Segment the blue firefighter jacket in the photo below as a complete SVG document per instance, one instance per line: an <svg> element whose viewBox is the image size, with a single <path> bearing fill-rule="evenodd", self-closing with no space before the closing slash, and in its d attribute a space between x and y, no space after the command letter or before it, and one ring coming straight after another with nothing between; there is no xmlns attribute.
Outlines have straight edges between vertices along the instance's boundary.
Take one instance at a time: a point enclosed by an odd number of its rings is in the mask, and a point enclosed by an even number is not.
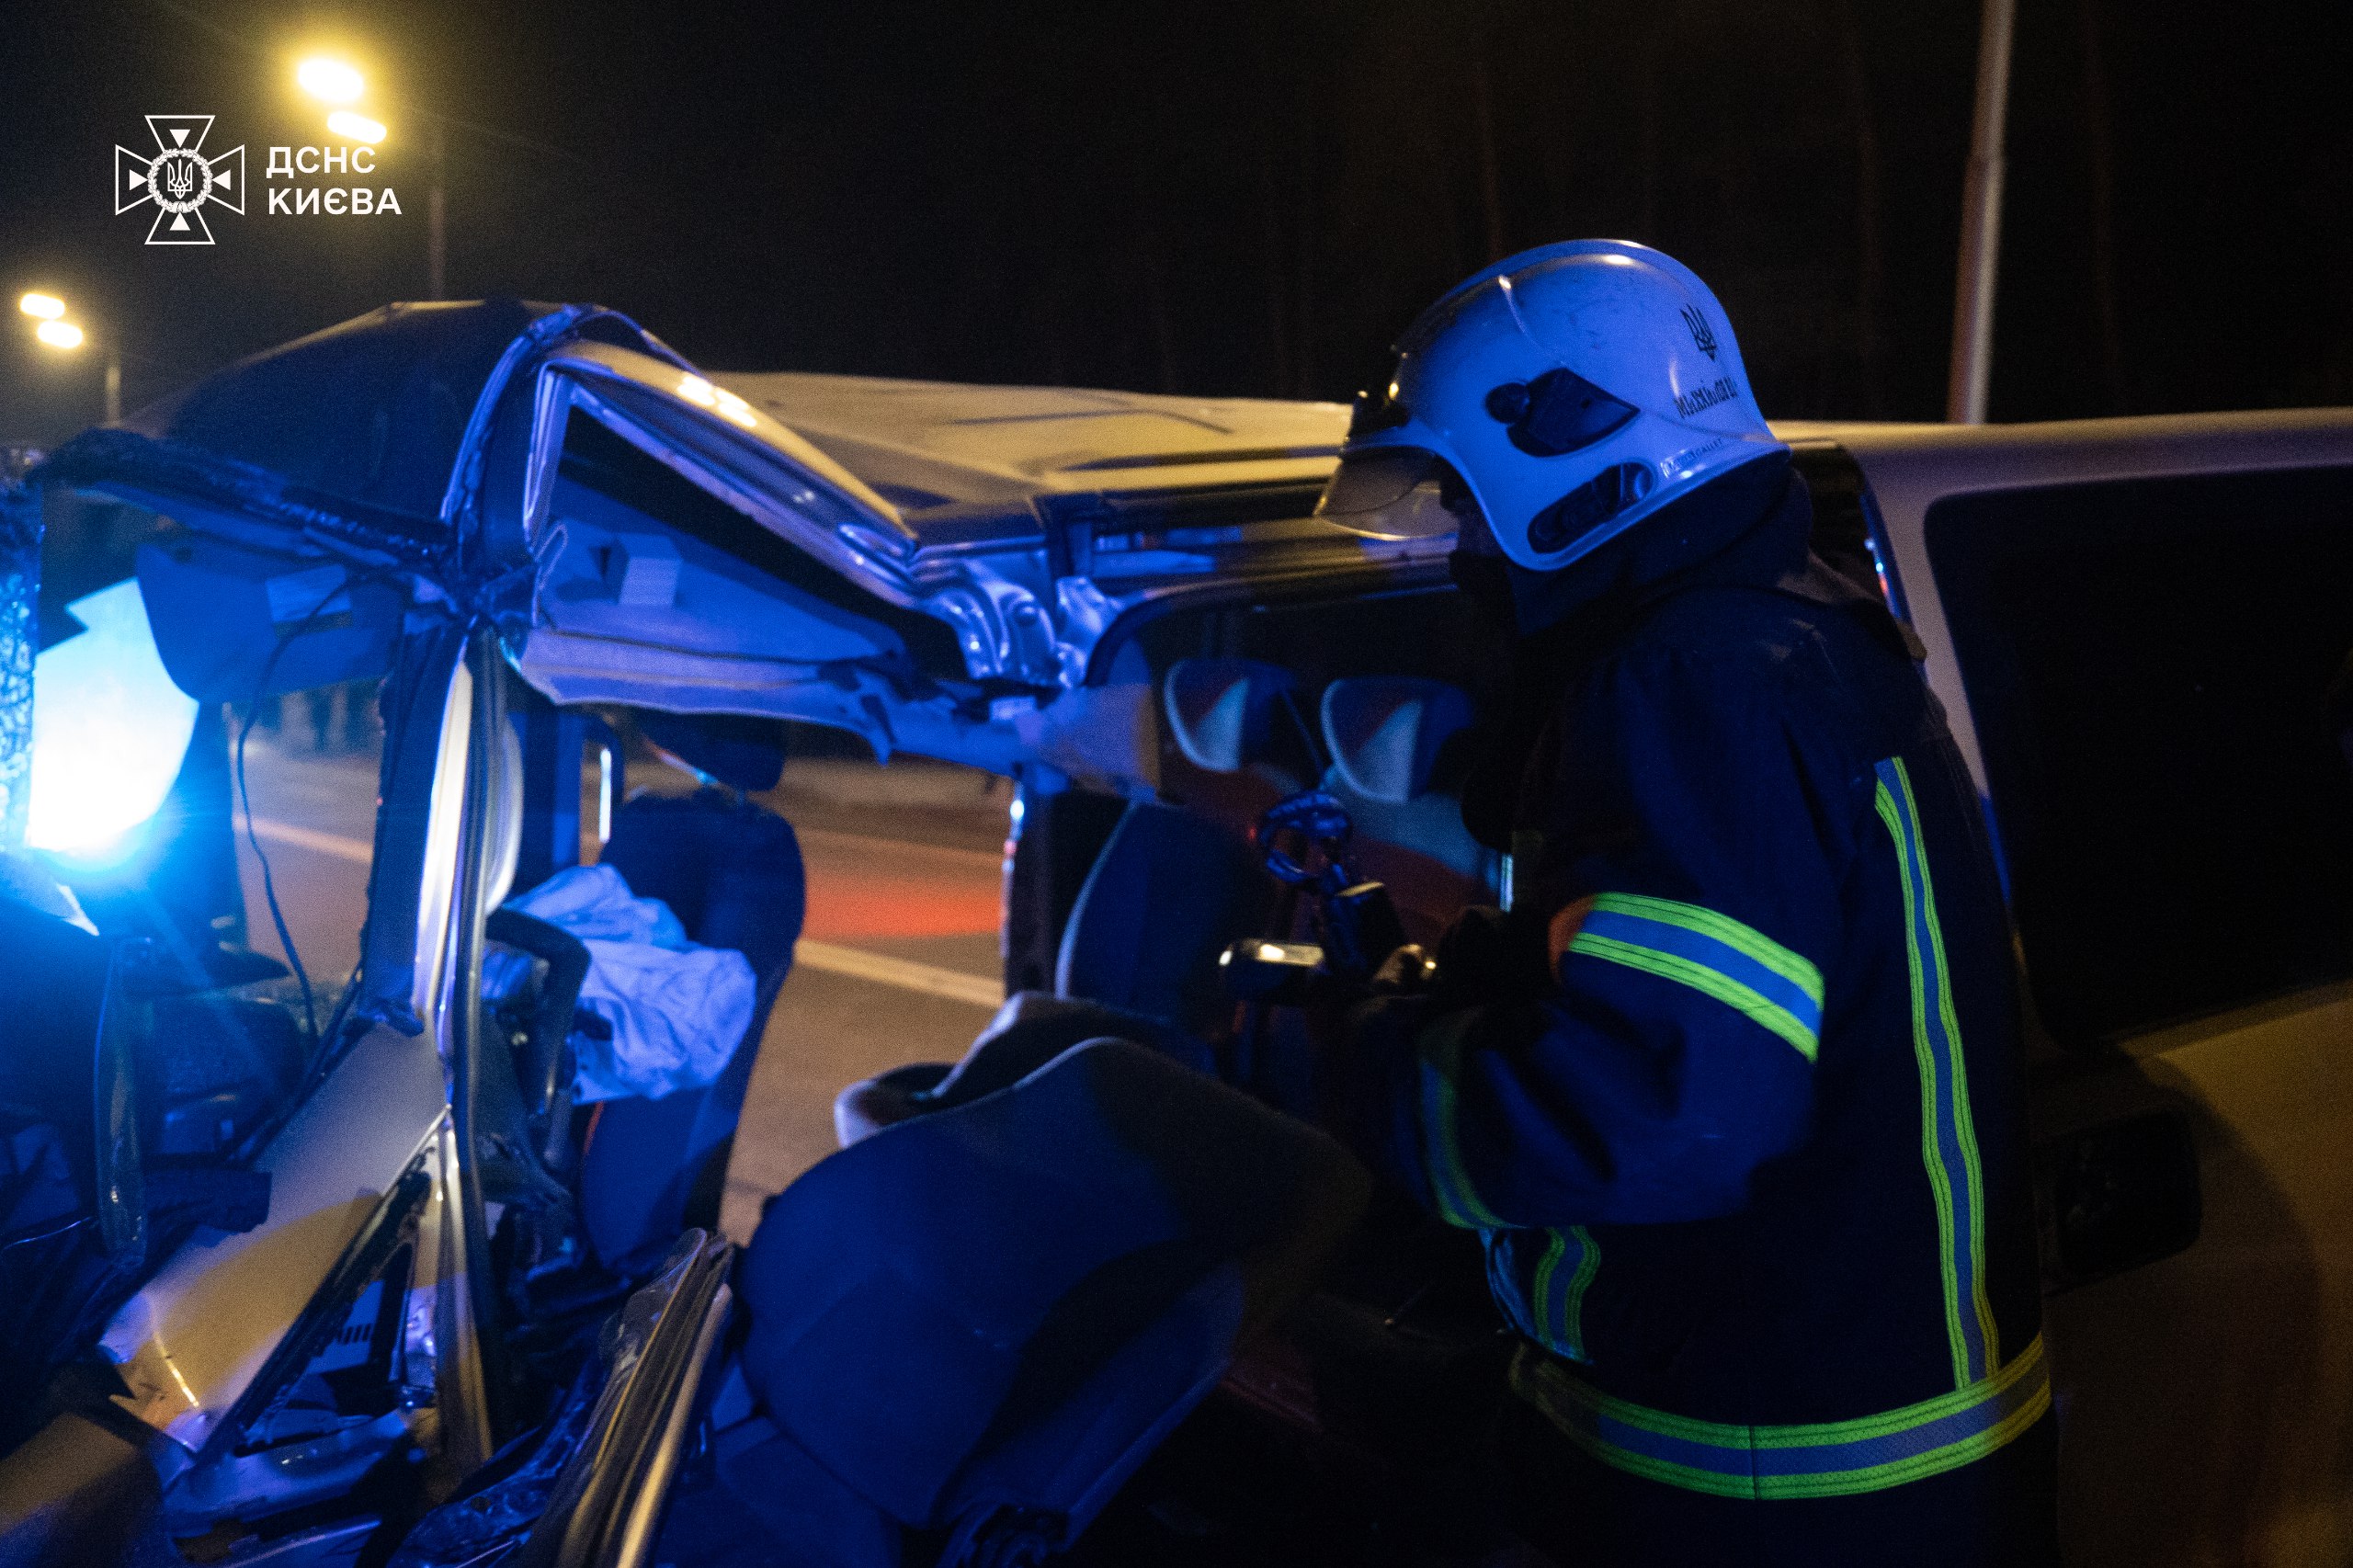
<svg viewBox="0 0 2353 1568"><path fill-rule="evenodd" d="M1445 1221L1483 1233L1495 1300L1526 1340L1514 1385L1589 1454L1623 1471L1734 1498L1828 1496L1870 1491L1960 1468L1999 1449L2047 1410L2008 929L1973 791L1934 702L1882 608L1803 558L1804 490L1792 480L1761 537L1647 598L1598 646L1568 662L1519 772L1511 822L1517 925L1543 972L1525 987L1442 989L1373 1004L1358 1016L1359 1142Z"/></svg>

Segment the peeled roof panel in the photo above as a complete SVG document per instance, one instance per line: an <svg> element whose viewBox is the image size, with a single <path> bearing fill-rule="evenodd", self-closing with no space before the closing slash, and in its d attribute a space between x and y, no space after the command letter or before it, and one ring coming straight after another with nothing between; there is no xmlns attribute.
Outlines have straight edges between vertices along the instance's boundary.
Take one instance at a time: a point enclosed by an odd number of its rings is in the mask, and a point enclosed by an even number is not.
<svg viewBox="0 0 2353 1568"><path fill-rule="evenodd" d="M720 374L713 379L786 423L872 483L918 491L960 504L1017 501L1037 494L1169 487L1184 484L1316 477L1328 469L1347 426L1348 411L1341 404L1239 399L1200 399L1103 390L971 385L795 373Z"/></svg>

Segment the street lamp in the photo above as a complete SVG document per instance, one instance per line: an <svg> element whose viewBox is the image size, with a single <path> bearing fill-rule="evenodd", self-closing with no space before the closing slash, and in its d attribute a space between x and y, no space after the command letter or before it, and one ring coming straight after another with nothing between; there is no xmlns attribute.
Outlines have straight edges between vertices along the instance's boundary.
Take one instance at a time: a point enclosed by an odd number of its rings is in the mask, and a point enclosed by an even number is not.
<svg viewBox="0 0 2353 1568"><path fill-rule="evenodd" d="M62 298L33 290L19 297L19 311L36 320L35 337L42 346L63 352L75 350L86 341L83 328L65 319L67 308ZM120 366L119 350L108 342L104 377L105 420L111 425L120 418Z"/></svg>
<svg viewBox="0 0 2353 1568"><path fill-rule="evenodd" d="M347 139L370 144L381 143L387 133L387 128L381 123L352 110L335 110L328 116L326 125L330 132Z"/></svg>
<svg viewBox="0 0 2353 1568"><path fill-rule="evenodd" d="M335 105L346 105L357 102L364 91L364 80L358 70L347 62L328 57L314 57L301 62L297 68L297 82L305 93L324 102Z"/></svg>
<svg viewBox="0 0 2353 1568"><path fill-rule="evenodd" d="M308 96L336 108L325 119L329 133L371 145L381 143L389 133L385 124L349 107L357 104L366 89L361 72L346 61L327 56L314 56L300 62L296 73L297 84ZM431 177L427 205L427 243L428 298L438 301L445 296L446 241L443 160L444 128L438 116L429 116Z"/></svg>

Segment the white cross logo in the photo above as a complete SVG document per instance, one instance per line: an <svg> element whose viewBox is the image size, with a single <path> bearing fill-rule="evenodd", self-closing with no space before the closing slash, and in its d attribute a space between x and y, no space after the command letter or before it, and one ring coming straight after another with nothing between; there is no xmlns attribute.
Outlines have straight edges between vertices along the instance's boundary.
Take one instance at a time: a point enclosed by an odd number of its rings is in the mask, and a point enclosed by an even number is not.
<svg viewBox="0 0 2353 1568"><path fill-rule="evenodd" d="M149 115L144 117L158 149L152 158L116 145L114 192L117 215L151 200L159 210L144 243L151 244L211 244L216 243L200 210L210 201L243 216L245 176L244 144L208 160L200 151L215 117L209 115Z"/></svg>

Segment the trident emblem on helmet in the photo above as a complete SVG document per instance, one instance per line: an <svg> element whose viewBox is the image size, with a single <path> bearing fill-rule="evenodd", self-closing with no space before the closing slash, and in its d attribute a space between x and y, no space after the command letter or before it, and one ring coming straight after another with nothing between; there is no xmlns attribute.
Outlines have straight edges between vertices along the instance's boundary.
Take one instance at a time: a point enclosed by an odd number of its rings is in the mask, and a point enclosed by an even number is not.
<svg viewBox="0 0 2353 1568"><path fill-rule="evenodd" d="M1685 305L1680 312L1697 347L1713 363L1718 358L1719 347L1716 337L1705 317L1696 306Z"/></svg>

